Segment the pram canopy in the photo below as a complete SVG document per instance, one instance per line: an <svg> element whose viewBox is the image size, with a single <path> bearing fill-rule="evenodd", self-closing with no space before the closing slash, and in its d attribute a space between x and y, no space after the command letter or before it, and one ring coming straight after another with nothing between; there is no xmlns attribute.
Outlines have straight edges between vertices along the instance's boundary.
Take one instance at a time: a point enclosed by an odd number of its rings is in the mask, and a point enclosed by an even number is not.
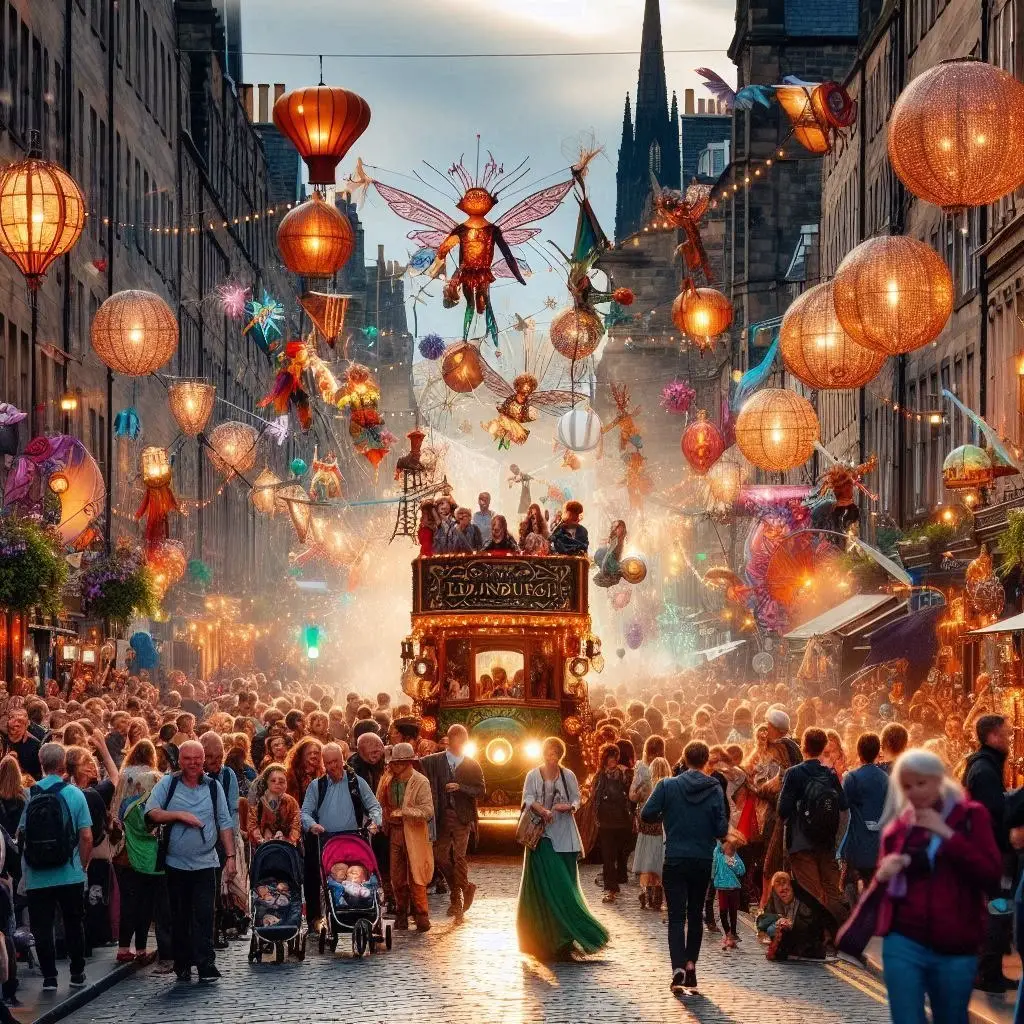
<svg viewBox="0 0 1024 1024"><path fill-rule="evenodd" d="M332 868L341 861L350 865L357 864L365 868L369 875L380 875L376 859L370 845L360 833L341 833L331 837L323 843L321 855L321 869L325 878L329 877Z"/></svg>
<svg viewBox="0 0 1024 1024"><path fill-rule="evenodd" d="M271 878L290 882L297 893L303 881L303 869L301 855L297 847L283 840L268 840L256 847L252 854L250 866L250 883L252 887L257 883Z"/></svg>

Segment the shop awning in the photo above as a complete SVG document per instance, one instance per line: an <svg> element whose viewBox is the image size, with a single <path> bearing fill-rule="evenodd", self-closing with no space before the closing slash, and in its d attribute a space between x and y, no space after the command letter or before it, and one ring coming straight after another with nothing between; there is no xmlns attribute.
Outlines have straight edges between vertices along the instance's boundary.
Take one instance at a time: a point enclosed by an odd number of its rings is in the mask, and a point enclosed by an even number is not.
<svg viewBox="0 0 1024 1024"><path fill-rule="evenodd" d="M984 627L970 631L970 635L977 635L1024 631L1024 613L1020 613Z"/></svg>
<svg viewBox="0 0 1024 1024"><path fill-rule="evenodd" d="M710 662L736 650L747 641L744 639L739 639L707 649L694 652L695 657L699 658L703 658L705 662Z"/></svg>
<svg viewBox="0 0 1024 1024"><path fill-rule="evenodd" d="M842 632L862 618L880 610L884 604L895 602L891 594L864 594L853 596L830 610L806 622L784 636L785 640L806 641L816 636L823 636L831 633Z"/></svg>

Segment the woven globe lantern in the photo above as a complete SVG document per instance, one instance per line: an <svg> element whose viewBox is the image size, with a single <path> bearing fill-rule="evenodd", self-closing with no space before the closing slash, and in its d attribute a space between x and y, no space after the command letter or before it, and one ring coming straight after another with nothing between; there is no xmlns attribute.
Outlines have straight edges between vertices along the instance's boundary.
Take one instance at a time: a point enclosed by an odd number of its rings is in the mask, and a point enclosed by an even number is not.
<svg viewBox="0 0 1024 1024"><path fill-rule="evenodd" d="M913 79L896 100L889 119L888 152L894 172L915 196L949 211L992 203L1024 184L1024 163L1021 159L1019 141L1024 133L1024 88L1011 74L987 63L966 57L943 61Z"/></svg>
<svg viewBox="0 0 1024 1024"><path fill-rule="evenodd" d="M985 450L972 444L966 444L953 449L943 461L942 472L944 486L951 490L984 487L991 485L994 479L994 472L991 460Z"/></svg>
<svg viewBox="0 0 1024 1024"><path fill-rule="evenodd" d="M163 590L184 578L188 561L184 546L181 541L170 539L165 539L146 553L146 561L156 577L163 577L157 581Z"/></svg>
<svg viewBox="0 0 1024 1024"><path fill-rule="evenodd" d="M785 367L805 385L817 390L862 388L876 376L886 359L885 354L856 343L843 328L836 315L833 299L833 284L829 282L809 288L791 304L784 315L780 330L780 350Z"/></svg>
<svg viewBox="0 0 1024 1024"><path fill-rule="evenodd" d="M259 436L258 432L249 424L238 421L225 421L214 428L207 437L207 454L215 468L229 476L245 473L256 463Z"/></svg>
<svg viewBox="0 0 1024 1024"><path fill-rule="evenodd" d="M563 414L558 420L556 435L559 442L572 452L587 452L597 448L601 441L603 428L602 422L597 413L587 406L582 405Z"/></svg>
<svg viewBox="0 0 1024 1024"><path fill-rule="evenodd" d="M137 290L126 290L113 294L101 304L93 320L91 332L92 347L102 362L115 372L128 376L146 376L167 363L176 351L179 337L177 320L165 301L152 292Z"/></svg>
<svg viewBox="0 0 1024 1024"><path fill-rule="evenodd" d="M182 433L189 437L196 437L205 427L212 413L215 399L215 387L206 381L195 379L191 380L179 379L168 386L168 399L170 411Z"/></svg>
<svg viewBox="0 0 1024 1024"><path fill-rule="evenodd" d="M449 389L458 393L470 393L483 382L483 370L479 350L473 345L467 342L460 342L449 347L443 356L441 368L442 379Z"/></svg>
<svg viewBox="0 0 1024 1024"><path fill-rule="evenodd" d="M931 342L941 333L952 311L954 295L953 281L946 263L929 245L907 236L894 235L872 238L855 247L839 264L833 282L833 298L836 316L847 333L857 344L890 355L906 354Z"/></svg>
<svg viewBox="0 0 1024 1024"><path fill-rule="evenodd" d="M250 492L250 499L254 508L262 514L273 517L277 509L278 498L277 494L281 480L271 471L265 467L255 479Z"/></svg>
<svg viewBox="0 0 1024 1024"><path fill-rule="evenodd" d="M321 85L297 90L281 95L273 106L273 123L293 144L306 164L311 184L334 185L336 166L368 126L371 116L370 107L364 99L355 93L341 88Z"/></svg>
<svg viewBox="0 0 1024 1024"><path fill-rule="evenodd" d="M52 162L31 158L8 166L0 176L0 250L13 261L24 276L30 289L36 290L51 264L72 249L81 235L85 217L85 201L79 185L63 168Z"/></svg>
<svg viewBox="0 0 1024 1024"><path fill-rule="evenodd" d="M819 438L820 425L815 410L805 398L791 391L779 389L763 389L755 393L742 407L735 423L736 444L746 459L755 466L766 471L780 472L800 466L810 457Z"/></svg>
<svg viewBox="0 0 1024 1024"><path fill-rule="evenodd" d="M314 192L310 198L290 211L281 221L277 235L278 247L286 268L296 275L307 278L330 278L341 269L351 256L355 243L355 237L349 219L318 193Z"/></svg>
<svg viewBox="0 0 1024 1024"><path fill-rule="evenodd" d="M571 307L556 313L549 327L549 335L552 346L560 354L571 361L575 361L589 357L597 348L604 334L604 326L600 317L591 309Z"/></svg>
<svg viewBox="0 0 1024 1024"><path fill-rule="evenodd" d="M695 420L684 431L681 440L682 454L695 473L701 476L705 475L721 456L726 449L726 441L717 426L708 419L706 411L702 409Z"/></svg>
<svg viewBox="0 0 1024 1024"><path fill-rule="evenodd" d="M717 337L727 331L733 321L733 308L728 298L716 289L704 287L698 289L688 284L673 301L672 319L678 329L695 343L702 351L713 346Z"/></svg>
<svg viewBox="0 0 1024 1024"><path fill-rule="evenodd" d="M738 497L746 478L746 466L738 455L727 452L710 468L705 477L710 497L717 503L731 505Z"/></svg>

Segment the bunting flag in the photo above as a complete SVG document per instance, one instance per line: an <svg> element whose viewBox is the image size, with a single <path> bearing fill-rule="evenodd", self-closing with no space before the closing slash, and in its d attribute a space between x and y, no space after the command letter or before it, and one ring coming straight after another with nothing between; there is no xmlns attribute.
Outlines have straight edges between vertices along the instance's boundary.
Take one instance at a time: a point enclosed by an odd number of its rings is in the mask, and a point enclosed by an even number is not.
<svg viewBox="0 0 1024 1024"><path fill-rule="evenodd" d="M333 348L339 335L343 329L350 295L346 294L332 294L316 292L306 292L299 299L300 304L311 320L326 343Z"/></svg>
<svg viewBox="0 0 1024 1024"><path fill-rule="evenodd" d="M747 370L742 376L736 388L731 404L733 410L737 412L749 395L768 379L772 371L774 362L779 348L779 333L776 329L774 339L761 362Z"/></svg>

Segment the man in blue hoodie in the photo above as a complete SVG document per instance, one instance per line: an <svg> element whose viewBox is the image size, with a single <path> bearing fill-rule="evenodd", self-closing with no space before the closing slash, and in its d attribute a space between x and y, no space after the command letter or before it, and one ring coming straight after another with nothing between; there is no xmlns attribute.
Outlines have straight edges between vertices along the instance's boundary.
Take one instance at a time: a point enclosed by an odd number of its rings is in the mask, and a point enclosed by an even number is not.
<svg viewBox="0 0 1024 1024"><path fill-rule="evenodd" d="M659 782L641 812L641 819L650 824L662 820L666 839L663 883L668 915L668 941L673 974L671 988L673 992L697 990L696 966L703 935L702 911L712 872L712 862L716 841L726 836L728 829L728 816L722 789L717 780L703 772L709 758L709 747L701 741L691 741L684 749L683 758L686 768L680 775Z"/></svg>

